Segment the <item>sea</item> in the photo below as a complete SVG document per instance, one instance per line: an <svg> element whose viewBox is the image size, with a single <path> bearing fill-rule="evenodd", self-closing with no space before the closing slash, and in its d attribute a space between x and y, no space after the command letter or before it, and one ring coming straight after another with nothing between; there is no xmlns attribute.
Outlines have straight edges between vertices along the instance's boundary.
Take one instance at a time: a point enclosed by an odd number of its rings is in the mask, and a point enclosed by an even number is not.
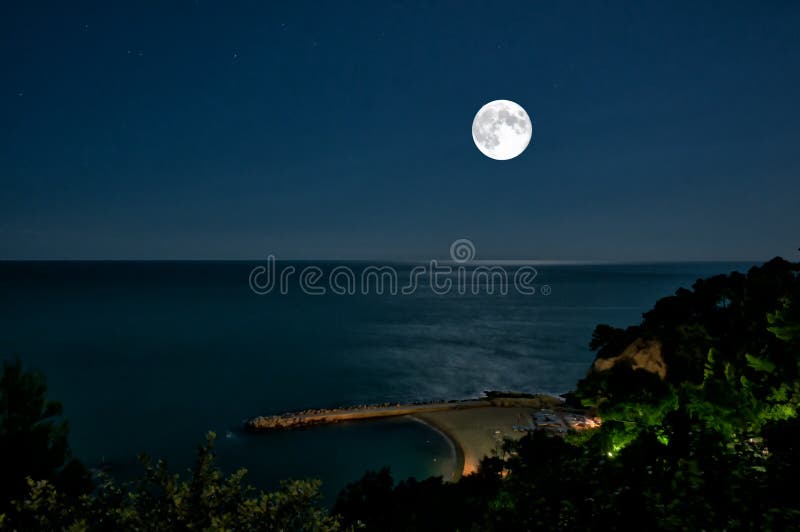
<svg viewBox="0 0 800 532"><path fill-rule="evenodd" d="M313 294L298 282L266 292L253 289L254 269L264 264L242 261L0 262L0 359L19 358L25 366L45 373L49 397L63 402L73 453L90 467L102 467L121 479L131 479L142 471L138 456L142 453L167 461L175 471L186 472L207 432L214 431L220 466L227 471L246 468L248 482L264 490L275 488L282 479L321 478L323 501L329 504L343 487L367 471L389 466L395 478L450 476L455 463L451 446L440 433L408 418L366 421L264 434L243 433L242 422L249 417L306 409L364 404L472 398L489 389L554 394L568 392L586 373L595 355L588 347L595 325L632 326L659 299L705 276L747 270L754 263L535 264L534 292L488 290L489 281L444 292L423 279L413 292L371 289ZM369 262L279 262L277 270L299 272L312 265L326 280L337 267L362 275ZM389 264L403 284L413 278L414 263ZM502 265L510 274L518 265Z"/></svg>

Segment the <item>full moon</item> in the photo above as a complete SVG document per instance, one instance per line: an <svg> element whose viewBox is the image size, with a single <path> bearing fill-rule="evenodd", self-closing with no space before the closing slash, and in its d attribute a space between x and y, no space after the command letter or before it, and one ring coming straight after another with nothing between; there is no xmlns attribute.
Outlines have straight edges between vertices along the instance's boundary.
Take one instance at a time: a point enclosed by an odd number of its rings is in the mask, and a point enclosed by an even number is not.
<svg viewBox="0 0 800 532"><path fill-rule="evenodd" d="M527 147L532 137L532 123L529 116L523 108L515 102L507 100L495 100L484 105L475 116L472 126L472 135L476 146L486 156L496 160L507 160L519 156Z"/></svg>

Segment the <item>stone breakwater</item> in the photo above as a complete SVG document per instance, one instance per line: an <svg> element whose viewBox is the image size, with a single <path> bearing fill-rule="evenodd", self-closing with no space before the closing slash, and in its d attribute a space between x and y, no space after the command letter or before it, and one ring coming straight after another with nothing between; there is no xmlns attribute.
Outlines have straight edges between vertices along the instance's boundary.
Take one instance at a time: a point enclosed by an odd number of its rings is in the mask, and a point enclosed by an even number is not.
<svg viewBox="0 0 800 532"><path fill-rule="evenodd" d="M560 399L552 396L515 394L503 395L497 392L490 392L486 398L422 403L388 403L352 406L329 409L311 409L277 415L253 417L244 423L245 430L252 432L261 432L351 421L420 414L435 412L491 407L511 407L556 408L563 403Z"/></svg>

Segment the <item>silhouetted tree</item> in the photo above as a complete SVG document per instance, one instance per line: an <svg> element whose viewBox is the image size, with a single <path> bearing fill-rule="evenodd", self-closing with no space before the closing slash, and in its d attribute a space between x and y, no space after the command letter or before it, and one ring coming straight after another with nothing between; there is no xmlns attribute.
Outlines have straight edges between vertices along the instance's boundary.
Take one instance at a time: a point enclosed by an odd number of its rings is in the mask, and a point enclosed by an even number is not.
<svg viewBox="0 0 800 532"><path fill-rule="evenodd" d="M68 497L74 498L92 489L90 474L78 461L72 458L67 439L68 430L67 423L61 418L62 404L46 399L46 379L39 373L23 370L20 360L5 361L0 379L0 514L11 510L11 501L22 498L28 491L27 477L49 482Z"/></svg>
<svg viewBox="0 0 800 532"><path fill-rule="evenodd" d="M287 481L275 492L263 493L244 483L245 469L227 476L218 469L213 449L215 434L209 433L205 443L198 448L197 457L188 479L182 480L179 475L171 473L164 462L153 463L145 455L141 458L146 471L140 479L120 486L106 475L100 475L98 487L93 494L83 496L77 501L68 500L50 481L28 480L28 492L24 499L18 502L16 514L6 518L6 525L41 530L103 530L186 531L190 530L303 531L330 532L342 529L336 519L318 506L320 481Z"/></svg>

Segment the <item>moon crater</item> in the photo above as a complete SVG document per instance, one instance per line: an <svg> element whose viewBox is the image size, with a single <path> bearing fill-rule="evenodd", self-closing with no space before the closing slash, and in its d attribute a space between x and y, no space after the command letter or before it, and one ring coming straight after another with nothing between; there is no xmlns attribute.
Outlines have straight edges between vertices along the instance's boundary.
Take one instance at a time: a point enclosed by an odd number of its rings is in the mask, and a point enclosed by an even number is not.
<svg viewBox="0 0 800 532"><path fill-rule="evenodd" d="M532 123L530 118L523 108L515 102L507 100L495 100L484 105L475 116L472 127L473 140L478 149L486 156L496 160L507 160L518 156L527 148L532 136Z"/></svg>

